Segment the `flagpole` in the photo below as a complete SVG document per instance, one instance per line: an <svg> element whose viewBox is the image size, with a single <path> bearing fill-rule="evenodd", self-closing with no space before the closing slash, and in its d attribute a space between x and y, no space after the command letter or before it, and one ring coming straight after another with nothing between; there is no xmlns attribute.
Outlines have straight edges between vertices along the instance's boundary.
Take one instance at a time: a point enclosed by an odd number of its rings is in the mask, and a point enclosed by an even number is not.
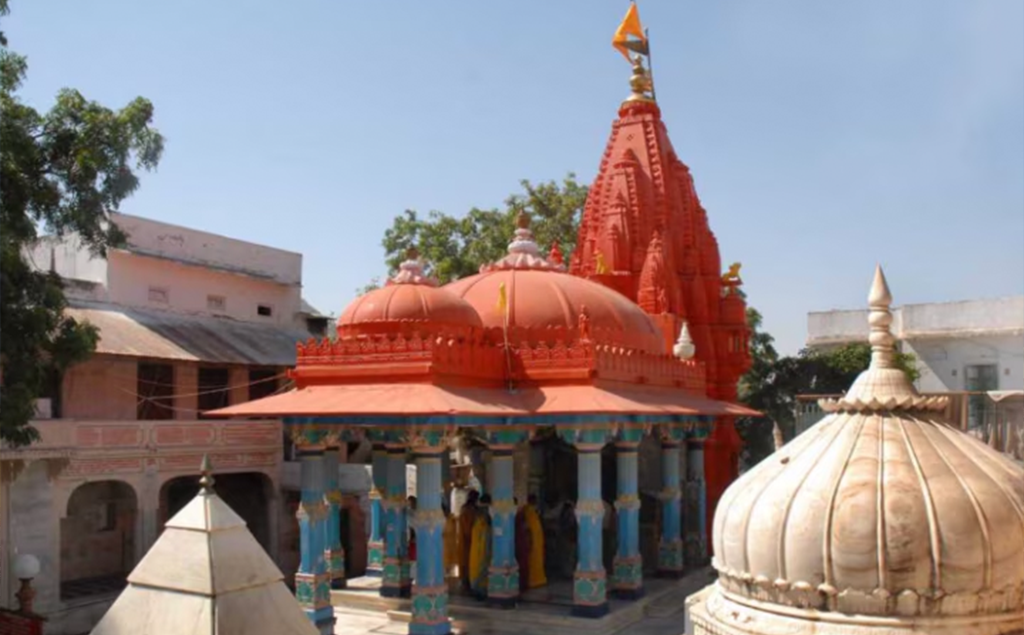
<svg viewBox="0 0 1024 635"><path fill-rule="evenodd" d="M649 29L645 28L644 33L647 44L648 72L651 83L651 96L654 101L656 101L656 85L653 76L653 62L651 52L651 47L649 33Z"/></svg>

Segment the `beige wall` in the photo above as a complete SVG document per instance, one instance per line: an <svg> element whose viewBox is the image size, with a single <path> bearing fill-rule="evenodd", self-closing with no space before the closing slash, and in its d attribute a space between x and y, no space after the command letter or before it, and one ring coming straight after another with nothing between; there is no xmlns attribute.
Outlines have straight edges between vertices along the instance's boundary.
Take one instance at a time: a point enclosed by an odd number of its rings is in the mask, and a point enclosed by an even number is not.
<svg viewBox="0 0 1024 635"><path fill-rule="evenodd" d="M2 484L9 522L4 558L9 563L15 553L30 553L40 558L43 570L34 583L37 592L36 609L50 618L46 631L51 635L74 635L89 631L113 600L114 595L98 596L63 602L60 595L60 578L70 579L108 569L112 571L127 562L130 570L154 542L160 531L160 496L163 485L178 477L197 478L203 454L209 454L217 474L256 473L269 479L272 492L279 492L282 457L281 430L279 421L169 421L79 420L65 419L34 422L42 438L22 460L15 451L3 451L0 457L6 467L19 462L23 467L16 476L4 469L7 479ZM131 490L137 507L121 506L115 530L82 537L96 520L100 502L110 498L99 490L79 490L83 485L115 480ZM267 503L272 557L279 557L282 523L281 496L275 494ZM0 587L7 592L0 605L14 606L14 589L9 568L0 569ZM69 506L88 510L83 514L69 513Z"/></svg>

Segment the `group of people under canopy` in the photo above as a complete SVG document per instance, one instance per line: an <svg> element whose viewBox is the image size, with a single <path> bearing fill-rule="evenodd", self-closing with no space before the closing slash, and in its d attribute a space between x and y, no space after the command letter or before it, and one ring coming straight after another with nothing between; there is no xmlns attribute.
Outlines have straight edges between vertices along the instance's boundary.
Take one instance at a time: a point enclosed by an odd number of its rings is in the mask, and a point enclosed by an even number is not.
<svg viewBox="0 0 1024 635"><path fill-rule="evenodd" d="M470 489L457 514L451 512L448 505L443 505L447 520L443 532L444 568L447 576L457 572L462 591L480 600L487 599L488 579L492 545L492 523L489 508L492 497L488 494L480 495L476 489ZM545 586L548 582L545 567L545 536L536 496L531 494L525 505L520 506L519 501L515 500L518 509L515 518L515 555L519 571L520 593ZM408 544L408 555L411 562L417 558L415 530L411 530ZM412 513L416 508L416 496L409 496L408 507Z"/></svg>

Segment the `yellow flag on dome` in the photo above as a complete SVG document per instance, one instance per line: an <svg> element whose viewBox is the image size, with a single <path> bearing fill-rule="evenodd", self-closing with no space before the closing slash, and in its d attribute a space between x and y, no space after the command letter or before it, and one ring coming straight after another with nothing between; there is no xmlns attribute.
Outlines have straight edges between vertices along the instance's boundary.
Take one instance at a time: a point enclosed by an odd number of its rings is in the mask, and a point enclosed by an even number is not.
<svg viewBox="0 0 1024 635"><path fill-rule="evenodd" d="M498 294L498 299L496 307L498 311L502 313L506 313L508 308L507 291L505 283L504 282L499 285Z"/></svg>
<svg viewBox="0 0 1024 635"><path fill-rule="evenodd" d="M630 61L628 50L645 55L649 55L648 41L640 20L636 3L632 1L626 15L615 32L612 42L614 47ZM634 36L637 40L630 40L628 36Z"/></svg>

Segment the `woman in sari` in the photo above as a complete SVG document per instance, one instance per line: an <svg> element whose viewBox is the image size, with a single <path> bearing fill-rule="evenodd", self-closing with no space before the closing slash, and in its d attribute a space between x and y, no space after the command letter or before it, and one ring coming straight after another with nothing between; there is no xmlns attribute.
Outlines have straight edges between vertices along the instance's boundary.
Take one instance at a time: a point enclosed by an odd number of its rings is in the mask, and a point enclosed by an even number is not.
<svg viewBox="0 0 1024 635"><path fill-rule="evenodd" d="M466 501L460 509L458 519L458 559L459 575L462 588L467 593L471 591L470 578L470 558L473 527L479 510L477 505L479 494L477 490L469 490Z"/></svg>
<svg viewBox="0 0 1024 635"><path fill-rule="evenodd" d="M488 573L491 557L491 521L488 509L491 500L490 495L486 494L480 497L479 507L473 524L470 547L469 562L469 574L471 591L478 600L483 600L487 598Z"/></svg>
<svg viewBox="0 0 1024 635"><path fill-rule="evenodd" d="M530 537L527 572L527 588L532 589L542 587L547 584L544 559L545 555L544 532L540 516L537 507L537 497L530 493L527 504L522 511L525 525Z"/></svg>
<svg viewBox="0 0 1024 635"><path fill-rule="evenodd" d="M458 562L458 518L452 513L446 510L445 515L445 524L442 531L443 549L443 566L445 579L448 580L452 573Z"/></svg>
<svg viewBox="0 0 1024 635"><path fill-rule="evenodd" d="M518 566L519 584L519 588L521 595L529 588L530 566L531 537L525 516L526 505L517 510L514 521L515 525L514 531L515 539L515 556ZM518 506L518 501L514 499L515 504Z"/></svg>

